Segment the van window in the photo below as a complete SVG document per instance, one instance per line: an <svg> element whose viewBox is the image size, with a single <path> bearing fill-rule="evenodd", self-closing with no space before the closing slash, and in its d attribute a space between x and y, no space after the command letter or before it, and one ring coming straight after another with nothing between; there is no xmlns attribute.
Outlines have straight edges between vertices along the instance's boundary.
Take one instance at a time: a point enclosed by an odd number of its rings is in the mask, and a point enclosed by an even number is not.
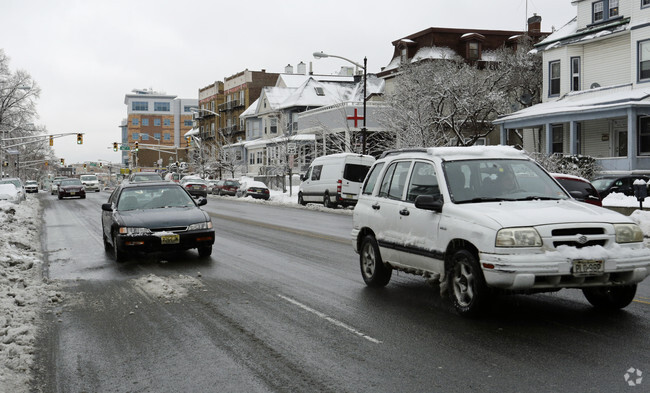
<svg viewBox="0 0 650 393"><path fill-rule="evenodd" d="M435 197L440 195L438 183L433 165L422 162L416 162L412 172L407 195L407 201L414 202L418 195L430 195Z"/></svg>
<svg viewBox="0 0 650 393"><path fill-rule="evenodd" d="M384 163L380 163L373 167L371 174L367 178L366 182L363 188L362 194L371 195L373 192L380 172L384 165Z"/></svg>
<svg viewBox="0 0 650 393"><path fill-rule="evenodd" d="M320 180L322 168L322 165L318 165L313 167L312 172L311 180Z"/></svg>
<svg viewBox="0 0 650 393"><path fill-rule="evenodd" d="M346 164L344 168L343 178L349 181L361 183L365 178L371 166L366 165L352 164Z"/></svg>

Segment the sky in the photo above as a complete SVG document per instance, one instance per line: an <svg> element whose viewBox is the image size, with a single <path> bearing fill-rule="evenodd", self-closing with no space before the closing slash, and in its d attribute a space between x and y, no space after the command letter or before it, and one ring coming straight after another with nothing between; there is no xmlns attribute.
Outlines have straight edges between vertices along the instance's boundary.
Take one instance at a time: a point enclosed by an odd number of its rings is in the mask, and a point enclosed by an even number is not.
<svg viewBox="0 0 650 393"><path fill-rule="evenodd" d="M349 63L335 58L314 60L312 52L320 51L341 56L361 64L367 56L368 72L376 73L389 64L393 54L393 41L431 27L524 30L527 17L535 13L542 17L542 31L559 29L576 15L576 9L569 0L415 0L387 1L331 0L327 1L301 0L231 2L199 0L188 3L164 0L29 0L0 0L0 47L10 59L10 69L27 71L43 91L37 105L39 117L35 123L47 127L49 134L84 132L84 145L77 145L75 136L56 139L54 146L56 157L65 159L67 164L104 160L120 163L120 154L112 152L112 143L121 139L119 124L128 116L124 96L133 90L147 88L184 98L198 98L198 89L247 69L281 73L287 64L312 63L315 74L333 74Z"/></svg>

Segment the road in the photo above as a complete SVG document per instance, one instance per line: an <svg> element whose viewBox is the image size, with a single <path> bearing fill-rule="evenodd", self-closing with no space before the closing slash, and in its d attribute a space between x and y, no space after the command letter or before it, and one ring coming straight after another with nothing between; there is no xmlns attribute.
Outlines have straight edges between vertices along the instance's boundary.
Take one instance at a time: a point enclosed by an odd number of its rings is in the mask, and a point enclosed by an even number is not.
<svg viewBox="0 0 650 393"><path fill-rule="evenodd" d="M484 319L464 319L454 314L448 301L440 298L439 291L419 277L395 273L388 287L377 290L365 287L359 272L358 259L348 240L352 216L303 209L248 203L227 198L210 198L204 209L211 214L218 236L211 259L199 259L196 250L170 255L142 256L118 265L103 250L100 223L100 205L108 198L108 193L89 194L86 200L61 200L39 193L44 209L43 245L48 279L60 284L63 301L52 309L37 349L38 376L32 391L57 392L421 392L622 391L629 388L623 376L632 366L645 372L644 384L650 386L650 282L643 282L633 303L622 312L606 315L593 310L578 291L497 298Z"/></svg>

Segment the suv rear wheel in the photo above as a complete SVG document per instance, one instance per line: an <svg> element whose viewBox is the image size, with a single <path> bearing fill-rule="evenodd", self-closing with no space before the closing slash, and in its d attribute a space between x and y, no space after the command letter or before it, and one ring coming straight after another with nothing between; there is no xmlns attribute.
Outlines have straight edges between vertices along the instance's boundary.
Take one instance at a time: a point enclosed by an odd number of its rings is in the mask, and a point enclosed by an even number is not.
<svg viewBox="0 0 650 393"><path fill-rule="evenodd" d="M472 253L467 250L459 250L453 254L448 273L448 279L449 291L452 303L456 311L463 316L475 316L480 312L484 305L489 294L483 275L476 258Z"/></svg>
<svg viewBox="0 0 650 393"><path fill-rule="evenodd" d="M605 287L584 288L583 293L590 304L597 308L607 310L615 310L624 308L632 302L636 293L637 285L632 285Z"/></svg>
<svg viewBox="0 0 650 393"><path fill-rule="evenodd" d="M371 287L382 287L387 285L392 275L392 270L384 265L380 253L376 240L372 235L367 235L362 242L360 252L360 265L362 277L367 285Z"/></svg>

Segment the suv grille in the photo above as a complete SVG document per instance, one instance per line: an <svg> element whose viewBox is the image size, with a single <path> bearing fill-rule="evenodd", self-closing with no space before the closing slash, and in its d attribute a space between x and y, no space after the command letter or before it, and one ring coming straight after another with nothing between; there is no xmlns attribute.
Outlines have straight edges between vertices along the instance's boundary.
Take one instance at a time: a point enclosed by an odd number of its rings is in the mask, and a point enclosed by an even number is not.
<svg viewBox="0 0 650 393"><path fill-rule="evenodd" d="M555 229L551 232L553 239L553 246L556 248L563 245L571 247L580 248L599 245L604 247L607 242L605 229L601 227L584 227L582 228L567 228Z"/></svg>

